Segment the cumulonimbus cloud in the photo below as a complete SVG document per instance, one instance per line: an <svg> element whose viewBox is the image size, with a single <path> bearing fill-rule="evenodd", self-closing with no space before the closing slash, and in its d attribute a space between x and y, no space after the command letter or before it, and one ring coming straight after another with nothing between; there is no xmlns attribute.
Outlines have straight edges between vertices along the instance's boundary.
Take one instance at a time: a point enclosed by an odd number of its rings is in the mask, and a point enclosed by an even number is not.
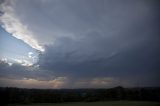
<svg viewBox="0 0 160 106"><path fill-rule="evenodd" d="M29 30L28 30L27 26L22 23L21 22L17 16L15 15L14 10L11 5L11 4L15 2L10 2L10 5L8 5L8 1L6 1L1 4L1 9L3 13L0 17L0 22L2 23L2 27L9 33L13 36L17 38L18 39L20 39L29 45L33 48L38 50L40 51L44 51L44 48L38 44L38 42L34 37L33 33Z"/></svg>

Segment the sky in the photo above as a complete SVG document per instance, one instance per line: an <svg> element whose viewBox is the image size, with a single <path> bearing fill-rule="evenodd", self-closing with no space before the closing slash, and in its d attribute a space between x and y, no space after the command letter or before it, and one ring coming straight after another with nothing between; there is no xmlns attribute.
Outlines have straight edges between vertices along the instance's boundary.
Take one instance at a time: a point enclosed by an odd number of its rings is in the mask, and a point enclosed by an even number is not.
<svg viewBox="0 0 160 106"><path fill-rule="evenodd" d="M0 86L5 87L36 88L46 89L47 88L55 89L64 88L108 88L117 86L132 87L137 87L160 86L160 54L160 26L159 22L160 16L159 10L160 8L160 4L158 0L81 0L0 0Z"/></svg>

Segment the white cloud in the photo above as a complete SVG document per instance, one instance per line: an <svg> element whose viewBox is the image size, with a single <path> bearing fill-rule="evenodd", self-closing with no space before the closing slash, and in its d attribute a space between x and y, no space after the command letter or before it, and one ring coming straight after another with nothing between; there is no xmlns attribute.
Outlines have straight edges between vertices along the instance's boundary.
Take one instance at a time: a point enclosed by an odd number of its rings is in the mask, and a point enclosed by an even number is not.
<svg viewBox="0 0 160 106"><path fill-rule="evenodd" d="M28 55L29 58L32 58L33 56L33 52L29 52Z"/></svg>
<svg viewBox="0 0 160 106"><path fill-rule="evenodd" d="M6 63L8 62L8 59L7 58L3 58L0 60Z"/></svg>
<svg viewBox="0 0 160 106"><path fill-rule="evenodd" d="M8 63L10 67L11 65L12 67L13 63Z"/></svg>
<svg viewBox="0 0 160 106"><path fill-rule="evenodd" d="M18 63L24 66L32 66L34 63L28 60L22 59L11 59L16 63Z"/></svg>
<svg viewBox="0 0 160 106"><path fill-rule="evenodd" d="M35 62L32 60L30 60L26 58L4 58L0 59L0 61L1 61L8 64L10 66L12 66L12 64L17 63L24 66L32 66Z"/></svg>
<svg viewBox="0 0 160 106"><path fill-rule="evenodd" d="M4 13L0 18L0 22L2 23L2 27L8 32L12 34L12 36L17 37L15 38L20 39L22 40L33 48L41 51L44 51L44 48L38 44L38 42L34 37L33 33L29 30L28 30L27 26L22 23L21 22L15 13L14 8L12 8L12 5L8 5L8 2L4 2L1 6L1 8Z"/></svg>

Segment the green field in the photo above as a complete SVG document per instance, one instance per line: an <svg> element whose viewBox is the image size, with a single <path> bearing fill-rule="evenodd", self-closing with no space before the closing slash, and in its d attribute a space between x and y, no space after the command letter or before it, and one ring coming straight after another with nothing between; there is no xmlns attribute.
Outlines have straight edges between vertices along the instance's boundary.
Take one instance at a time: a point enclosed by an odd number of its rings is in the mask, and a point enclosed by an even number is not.
<svg viewBox="0 0 160 106"><path fill-rule="evenodd" d="M11 106L160 106L160 103L152 102L144 102L130 101L111 101L107 102L92 102L88 103L84 102L72 103L55 103L57 104L53 103L44 103L38 104L40 103L34 104L22 105L18 104L20 105L13 104L15 105L8 105Z"/></svg>

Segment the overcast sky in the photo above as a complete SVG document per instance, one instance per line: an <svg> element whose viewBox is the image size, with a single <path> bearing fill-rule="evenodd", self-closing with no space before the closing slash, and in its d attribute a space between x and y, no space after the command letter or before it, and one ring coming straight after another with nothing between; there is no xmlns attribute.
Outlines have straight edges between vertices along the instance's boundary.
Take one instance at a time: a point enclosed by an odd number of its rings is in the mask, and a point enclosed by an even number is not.
<svg viewBox="0 0 160 106"><path fill-rule="evenodd" d="M117 86L131 87L144 86L160 86L159 78L160 72L160 25L159 23L160 15L159 11L160 5L158 0L0 0L0 86L22 87L27 88L105 88Z"/></svg>

